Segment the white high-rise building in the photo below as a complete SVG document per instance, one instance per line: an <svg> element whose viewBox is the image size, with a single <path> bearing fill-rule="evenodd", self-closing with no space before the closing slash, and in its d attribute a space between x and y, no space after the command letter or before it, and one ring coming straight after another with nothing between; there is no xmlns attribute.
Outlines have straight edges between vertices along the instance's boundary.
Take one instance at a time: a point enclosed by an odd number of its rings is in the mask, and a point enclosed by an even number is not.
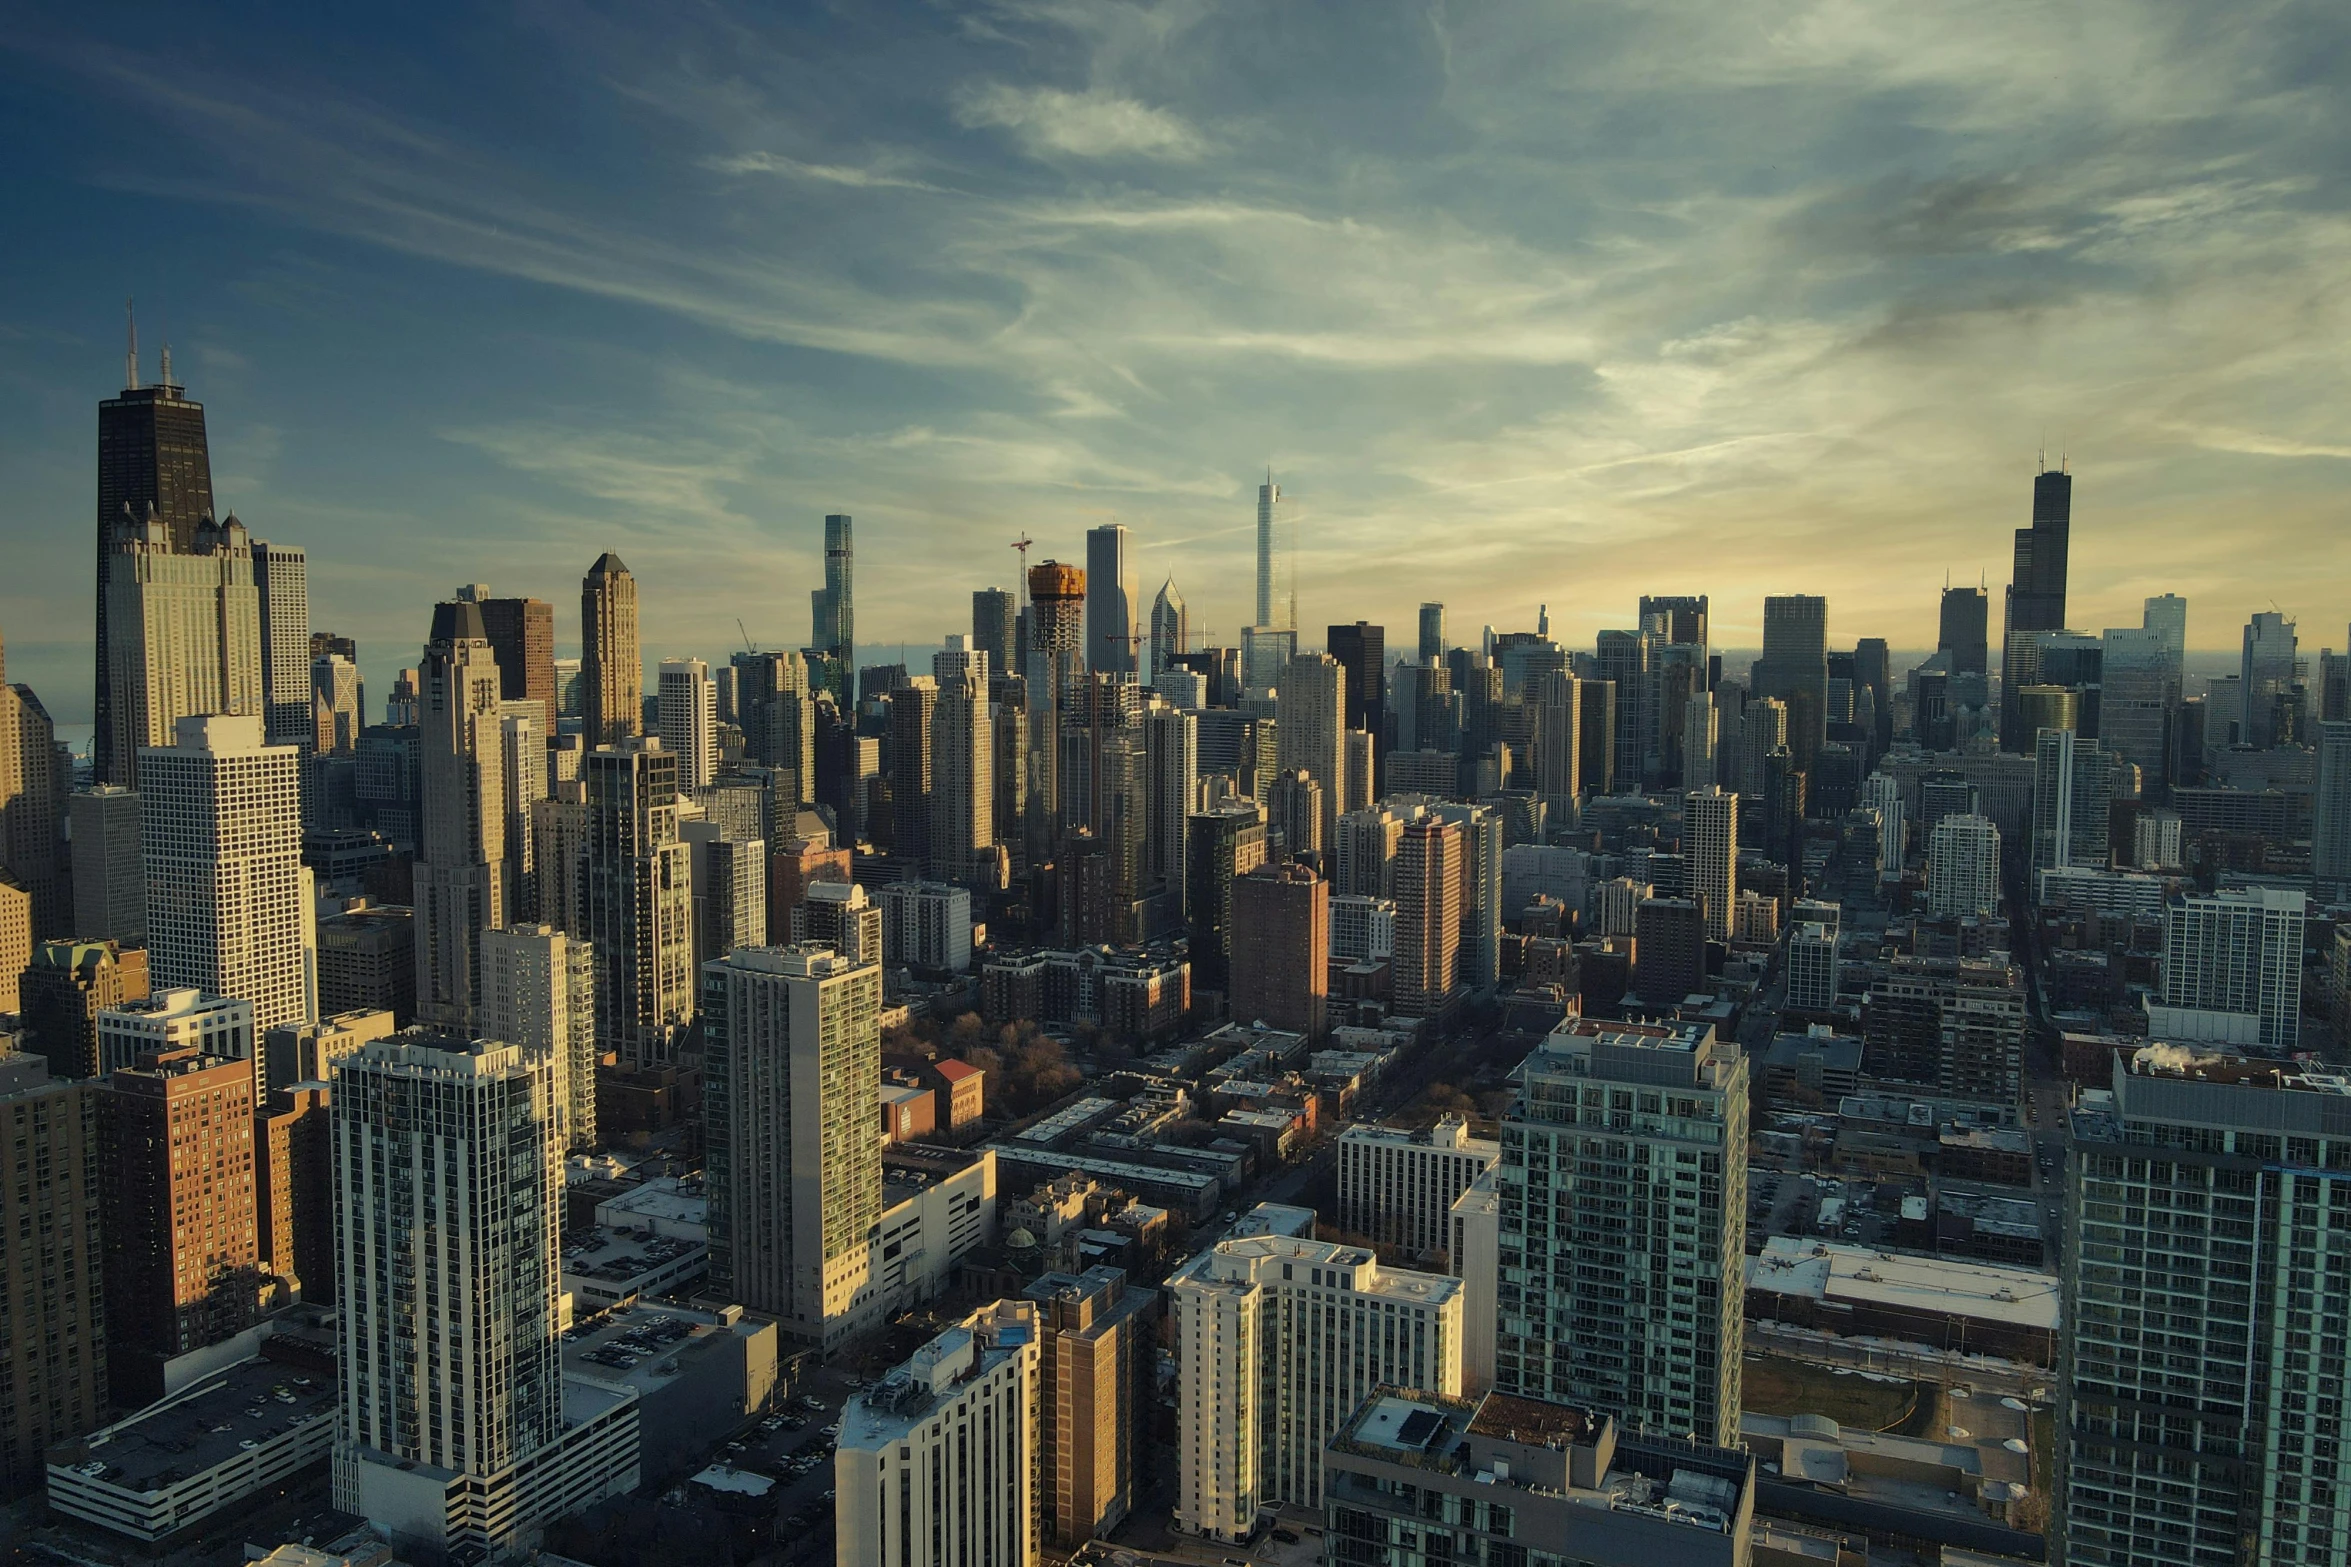
<svg viewBox="0 0 2351 1567"><path fill-rule="evenodd" d="M2106 867L2111 863L2110 819L2113 796L2113 755L2098 742L2069 730L2042 729L2036 739L2030 866L2035 870L2064 866Z"/></svg>
<svg viewBox="0 0 2351 1567"><path fill-rule="evenodd" d="M1347 684L1345 668L1327 654L1315 653L1293 656L1281 677L1276 704L1277 759L1280 770L1303 770L1323 785L1321 842L1335 843L1337 817L1355 808L1357 803L1345 797L1346 763L1344 745Z"/></svg>
<svg viewBox="0 0 2351 1567"><path fill-rule="evenodd" d="M136 789L141 749L171 745L178 718L215 714L263 717L266 706L265 667L251 545L245 528L232 516L216 527L208 519L198 528L192 553L174 553L161 521L115 528L106 584L108 625L106 678L111 696L110 782Z"/></svg>
<svg viewBox="0 0 2351 1567"><path fill-rule="evenodd" d="M935 973L964 973L970 969L972 958L972 898L968 888L939 882L892 882L879 889L883 962L889 967L910 967Z"/></svg>
<svg viewBox="0 0 2351 1567"><path fill-rule="evenodd" d="M1403 836L1404 818L1393 810L1376 804L1340 815L1328 860L1335 895L1392 899L1395 889L1395 864Z"/></svg>
<svg viewBox="0 0 2351 1567"><path fill-rule="evenodd" d="M1987 817L1972 814L1942 816L1930 834L1927 859L1929 907L1934 916L1949 918L1998 913L2001 904L2000 867L2001 842L1997 826Z"/></svg>
<svg viewBox="0 0 2351 1567"><path fill-rule="evenodd" d="M1336 894L1329 899L1329 958L1334 961L1359 961L1388 959L1394 956L1396 933L1396 905L1392 899Z"/></svg>
<svg viewBox="0 0 2351 1567"><path fill-rule="evenodd" d="M868 1323L874 1290L871 1232L882 1211L881 1143L876 1124L880 1087L881 967L814 946L740 948L708 966L705 979L704 1096L712 1287L749 1308L776 1317L788 1335L828 1350Z"/></svg>
<svg viewBox="0 0 2351 1567"><path fill-rule="evenodd" d="M918 1349L907 1362L852 1398L843 1411L835 1464L835 1553L838 1561L905 1567L1020 1567L1037 1559L1040 1420L1052 1417L1052 1394L1041 1373L1042 1335L1035 1302L1005 1299L980 1308Z"/></svg>
<svg viewBox="0 0 2351 1567"><path fill-rule="evenodd" d="M499 729L503 770L502 804L506 823L505 846L506 888L503 913L510 922L545 918L539 906L537 863L532 823L538 803L551 795L549 741L544 702L534 697L501 701Z"/></svg>
<svg viewBox="0 0 2351 1567"><path fill-rule="evenodd" d="M1880 880L1899 880L1903 870L1909 845L1907 814L1898 780L1874 771L1863 785L1863 803L1878 813Z"/></svg>
<svg viewBox="0 0 2351 1567"><path fill-rule="evenodd" d="M207 994L194 989L157 989L145 998L98 1011L94 1019L99 1075L137 1066L142 1055L193 1049L217 1059L257 1062L260 1054L252 1004L240 999ZM269 1082L265 1071L256 1067L256 1096L265 1093Z"/></svg>
<svg viewBox="0 0 2351 1567"><path fill-rule="evenodd" d="M546 1522L639 1483L636 1394L604 1383L566 1382L562 1374L559 1258L562 1180L551 1061L510 1043L411 1033L366 1043L336 1067L330 1136L337 1232L340 1418L333 1460L335 1506L367 1518L399 1541L445 1551L469 1545L485 1551L520 1544Z"/></svg>
<svg viewBox="0 0 2351 1567"><path fill-rule="evenodd" d="M767 894L767 847L764 839L738 837L722 823L705 820L684 822L679 830L689 852L694 929L694 972L738 947L769 945Z"/></svg>
<svg viewBox="0 0 2351 1567"><path fill-rule="evenodd" d="M500 675L477 602L463 600L436 605L430 641L419 666L422 792L420 846L414 870L416 1017L422 1023L470 1034L479 1028L481 945L482 934L506 926L511 882L507 853L506 758Z"/></svg>
<svg viewBox="0 0 2351 1567"><path fill-rule="evenodd" d="M1463 1393L1469 1397L1492 1389L1494 1379L1499 1265L1499 1232L1500 1204L1497 1169L1489 1167L1456 1200L1451 1211L1451 1241L1448 1247L1452 1273L1464 1282Z"/></svg>
<svg viewBox="0 0 2351 1567"><path fill-rule="evenodd" d="M257 592L266 738L271 745L292 745L307 752L316 741L313 716L306 556L303 549L256 540L251 544L254 581Z"/></svg>
<svg viewBox="0 0 2351 1567"><path fill-rule="evenodd" d="M1500 1158L1497 1141L1472 1137L1465 1120L1450 1115L1422 1133L1374 1125L1355 1124L1340 1135L1337 1154L1338 1226L1343 1230L1423 1257L1446 1249L1450 1239L1451 1210L1462 1192Z"/></svg>
<svg viewBox="0 0 2351 1567"><path fill-rule="evenodd" d="M1238 1541L1254 1530L1261 1509L1283 1502L1318 1508L1322 1493L1322 1451L1373 1388L1393 1384L1453 1396L1462 1391L1463 1287L1458 1277L1384 1268L1368 1248L1267 1233L1223 1241L1181 1266L1168 1282L1179 1371L1176 1527L1222 1541Z"/></svg>
<svg viewBox="0 0 2351 1567"><path fill-rule="evenodd" d="M1701 899L1708 940L1728 944L1738 889L1736 885L1739 796L1711 784L1684 792L1684 830L1682 851L1687 861L1690 893Z"/></svg>
<svg viewBox="0 0 2351 1567"><path fill-rule="evenodd" d="M709 786L718 769L717 692L706 661L696 658L663 659L658 670L658 718L662 745L679 756L678 791L691 796Z"/></svg>
<svg viewBox="0 0 2351 1567"><path fill-rule="evenodd" d="M2306 899L2300 889L2248 888L2174 898L2167 908L2159 990L2147 1003L2150 1037L2159 1041L2214 1043L2287 1052L2298 1047Z"/></svg>
<svg viewBox="0 0 2351 1567"><path fill-rule="evenodd" d="M266 745L260 716L182 716L173 746L142 748L137 757L151 985L184 988L250 1001L260 1030L313 1020L316 1010L316 944L311 872L301 861L299 753L294 747Z"/></svg>
<svg viewBox="0 0 2351 1567"><path fill-rule="evenodd" d="M543 1057L552 1064L552 1105L558 1128L558 1147L566 1151L592 1149L597 1144L594 964L590 944L548 924L488 932L483 936L484 1001L481 1031L486 1037L520 1046L534 1059Z"/></svg>
<svg viewBox="0 0 2351 1567"><path fill-rule="evenodd" d="M2312 873L2321 899L2339 899L2351 895L2351 722L2332 720L2318 723L2316 779L2312 824Z"/></svg>

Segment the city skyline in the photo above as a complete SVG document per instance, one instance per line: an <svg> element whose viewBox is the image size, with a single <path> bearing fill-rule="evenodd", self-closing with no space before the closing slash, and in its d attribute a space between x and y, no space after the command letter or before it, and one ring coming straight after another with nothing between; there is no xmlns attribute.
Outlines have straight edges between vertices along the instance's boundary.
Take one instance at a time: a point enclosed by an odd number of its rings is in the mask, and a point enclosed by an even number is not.
<svg viewBox="0 0 2351 1567"><path fill-rule="evenodd" d="M1924 620L1943 577L2001 583L2038 449L2081 475L2069 620L2094 633L2166 588L2196 599L2195 650L2217 652L2276 591L2252 563L2296 559L2293 617L2329 626L2351 576L2328 506L2345 452L2320 396L2332 218L2297 194L2330 149L2286 120L2324 82L2265 48L2271 29L2192 38L2129 6L2096 20L2009 18L1995 47L1956 11L1858 25L1797 11L1681 51L1677 18L1332 23L1002 14L951 37L915 16L743 27L641 39L616 20L520 22L354 50L300 28L195 50L156 12L132 55L64 28L30 30L8 65L24 159L10 183L36 241L7 262L14 305L0 321L12 580L0 594L17 668L69 726L86 722L89 403L119 391L122 294L141 298L144 379L170 339L177 378L209 412L218 508L318 559L313 623L358 638L371 683L414 659L415 613L470 580L564 604L568 576L613 547L644 581L646 658L717 653L737 613L764 645L797 646L829 511L861 519L865 644L932 644L971 588L1011 585L1014 537L1074 560L1091 525L1128 525L1140 582L1174 577L1199 626L1230 643L1252 610L1253 492L1269 463L1297 520L1299 621L1405 624L1421 598L1446 601L1456 641L1550 608L1561 639L1582 645L1645 589L1709 593L1722 646L1755 646L1766 593L1824 592L1838 635L1887 635ZM527 42L549 62L498 111L406 85L428 57L468 83L501 47ZM1312 94L1250 92L1284 58L1323 58ZM1693 109L1662 142L1625 123L1646 102ZM104 237L128 227L173 235L130 261ZM2231 172L2255 145L2273 179ZM576 159L616 171L582 193Z"/></svg>

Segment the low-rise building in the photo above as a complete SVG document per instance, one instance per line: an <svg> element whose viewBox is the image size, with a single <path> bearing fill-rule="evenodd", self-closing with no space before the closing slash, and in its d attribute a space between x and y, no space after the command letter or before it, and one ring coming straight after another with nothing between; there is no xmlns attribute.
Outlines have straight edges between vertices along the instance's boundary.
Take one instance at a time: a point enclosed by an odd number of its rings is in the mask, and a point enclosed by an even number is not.
<svg viewBox="0 0 2351 1567"><path fill-rule="evenodd" d="M708 1271L708 1241L623 1230L598 1232L564 1248L561 1267L561 1287L571 1298L575 1316L600 1311L641 1297L678 1293Z"/></svg>
<svg viewBox="0 0 2351 1567"><path fill-rule="evenodd" d="M1355 1407L1323 1452L1322 1506L1331 1561L1576 1563L1580 1567L1747 1567L1755 1501L1755 1460L1741 1451L1626 1436L1606 1414L1493 1393L1476 1400L1383 1387ZM1444 1541L1447 1553L1427 1550L1430 1538Z"/></svg>
<svg viewBox="0 0 2351 1567"><path fill-rule="evenodd" d="M1847 1336L1897 1339L2003 1357L2037 1365L2053 1365L2061 1312L2059 1277L2028 1268L1954 1258L1912 1255L1791 1236L1772 1236L1761 1254L1747 1259L1746 1314L1749 1319L1779 1321Z"/></svg>
<svg viewBox="0 0 2351 1567"><path fill-rule="evenodd" d="M733 1304L705 1310L667 1301L616 1307L604 1321L567 1342L562 1353L566 1379L631 1390L636 1396L644 1480L659 1484L701 1459L714 1438L771 1406L778 1387L780 1330L773 1320L749 1315Z"/></svg>

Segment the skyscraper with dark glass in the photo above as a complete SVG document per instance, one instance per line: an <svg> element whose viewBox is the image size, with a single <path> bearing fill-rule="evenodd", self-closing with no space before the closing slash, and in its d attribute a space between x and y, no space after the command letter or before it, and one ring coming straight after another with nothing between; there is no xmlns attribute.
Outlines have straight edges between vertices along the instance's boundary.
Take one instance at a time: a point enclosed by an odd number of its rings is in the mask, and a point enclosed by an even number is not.
<svg viewBox="0 0 2351 1567"><path fill-rule="evenodd" d="M1985 674L1988 661L1987 639L1988 597L1984 588L1946 587L1942 593L1939 615L1938 651L1950 654L1950 673Z"/></svg>
<svg viewBox="0 0 2351 1567"><path fill-rule="evenodd" d="M2062 469L2035 475L2031 524L2015 532L2012 577L2007 593L2003 646L2001 749L2017 752L2030 749L2034 736L2021 729L2016 691L2030 682L2019 668L2020 635L2064 629L2070 525L2071 476Z"/></svg>
<svg viewBox="0 0 2351 1567"><path fill-rule="evenodd" d="M111 537L115 524L127 514L142 523L151 508L163 525L172 552L192 551L198 521L212 512L213 501L204 410L171 381L168 348L158 383L139 385L135 343L126 366L126 386L118 397L102 401L99 408L96 542L96 616L93 754L99 778L108 777L112 715L109 688L109 634L106 593Z"/></svg>
<svg viewBox="0 0 2351 1567"><path fill-rule="evenodd" d="M829 514L824 519L825 587L812 591L812 650L833 656L842 675L842 690L854 690L855 672L853 588L853 520L848 514Z"/></svg>

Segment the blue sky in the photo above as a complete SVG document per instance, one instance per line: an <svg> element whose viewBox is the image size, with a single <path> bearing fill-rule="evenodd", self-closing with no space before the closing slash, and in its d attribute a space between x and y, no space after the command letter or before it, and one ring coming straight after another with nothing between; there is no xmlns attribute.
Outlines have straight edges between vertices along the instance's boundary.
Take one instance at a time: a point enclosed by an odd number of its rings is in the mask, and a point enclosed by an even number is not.
<svg viewBox="0 0 2351 1567"><path fill-rule="evenodd" d="M804 641L823 512L857 515L861 642L924 641L965 624L970 588L1010 582L1015 536L1067 558L1107 518L1136 529L1146 594L1171 572L1201 622L1229 641L1247 614L1254 483L1272 463L1297 507L1302 620L1379 619L1402 641L1420 599L1446 600L1456 633L1531 624L1539 601L1571 641L1629 620L1639 591L1713 593L1719 643L1753 645L1765 592L1826 591L1834 635L1921 645L1945 571L2000 587L2041 441L2075 464L2074 623L2131 624L2144 594L2187 593L2194 645L2233 646L2246 613L2278 601L2311 647L2341 644L2351 605L2351 423L2340 364L2351 307L2344 109L2351 13L2331 5L1695 2L1502 6L1047 3L968 6L51 7L18 13L0 47L0 546L8 666L68 722L86 716L95 403L121 379L123 296L210 416L217 494L262 536L310 548L315 622L359 637L372 693L417 650L433 600L465 580L553 599L574 642L578 575L609 546L640 576L648 654L725 654L740 615L763 645Z"/></svg>

